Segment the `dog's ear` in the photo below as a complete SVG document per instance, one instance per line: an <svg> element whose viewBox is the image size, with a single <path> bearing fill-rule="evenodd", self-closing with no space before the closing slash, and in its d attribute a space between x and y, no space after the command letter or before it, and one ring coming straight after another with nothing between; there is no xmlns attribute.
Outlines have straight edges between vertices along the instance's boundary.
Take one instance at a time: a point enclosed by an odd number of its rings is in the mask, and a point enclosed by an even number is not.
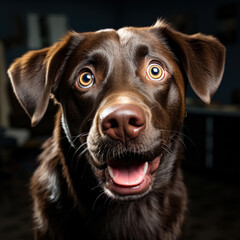
<svg viewBox="0 0 240 240"><path fill-rule="evenodd" d="M173 29L163 22L159 20L155 25L166 38L170 48L180 62L181 65L193 90L205 103L209 104L211 99L211 98L217 89L221 81L224 69L225 61L225 47L215 38L211 36L207 36L202 34L188 35L179 32Z"/></svg>
<svg viewBox="0 0 240 240"><path fill-rule="evenodd" d="M31 51L27 53L21 57L15 60L8 70L8 74L12 84L15 93L19 101L24 109L31 119L32 126L35 126L42 118L47 108L51 92L55 82L58 77L61 73L62 65L64 65L65 60L68 55L73 36L73 33L69 33L68 35L59 42L48 48L43 49L35 51Z"/></svg>

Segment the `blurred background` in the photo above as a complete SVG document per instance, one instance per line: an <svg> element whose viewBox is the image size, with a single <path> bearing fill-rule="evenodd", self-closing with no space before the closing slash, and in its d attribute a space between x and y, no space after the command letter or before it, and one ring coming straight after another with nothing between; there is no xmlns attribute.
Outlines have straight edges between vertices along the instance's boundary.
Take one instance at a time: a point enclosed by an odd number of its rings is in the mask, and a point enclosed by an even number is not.
<svg viewBox="0 0 240 240"><path fill-rule="evenodd" d="M0 5L0 239L8 240L33 239L32 231L31 204L28 188L29 179L37 165L35 158L40 152L41 143L51 134L56 107L51 103L44 118L38 126L31 128L29 119L21 108L14 95L6 74L7 69L13 60L29 50L38 49L51 45L58 40L69 30L80 32L98 30L104 28L113 28L117 29L124 26L148 26L154 24L157 18L164 18L177 29L185 33L191 34L199 32L216 36L227 47L227 54L225 71L222 83L214 97L210 106L206 106L200 102L189 87L187 91L187 116L183 129L183 134L185 143L186 159L183 163L184 178L188 189L189 199L189 211L187 218L185 240L240 240L240 66L239 62L240 48L240 0L207 0L195 1L189 0L181 1L173 0L161 1L107 0L103 1L91 0L63 0L53 1L47 0L35 1L1 0Z"/></svg>

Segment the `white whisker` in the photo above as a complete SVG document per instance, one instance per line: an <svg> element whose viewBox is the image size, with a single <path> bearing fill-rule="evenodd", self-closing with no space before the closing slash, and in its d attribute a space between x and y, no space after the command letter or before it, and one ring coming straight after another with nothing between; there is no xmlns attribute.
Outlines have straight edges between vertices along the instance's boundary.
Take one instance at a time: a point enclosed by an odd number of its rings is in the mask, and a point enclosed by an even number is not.
<svg viewBox="0 0 240 240"><path fill-rule="evenodd" d="M94 211L95 206L98 199L104 195L105 195L104 191L101 191L103 192L99 194L99 195L95 200L92 207L92 211Z"/></svg>

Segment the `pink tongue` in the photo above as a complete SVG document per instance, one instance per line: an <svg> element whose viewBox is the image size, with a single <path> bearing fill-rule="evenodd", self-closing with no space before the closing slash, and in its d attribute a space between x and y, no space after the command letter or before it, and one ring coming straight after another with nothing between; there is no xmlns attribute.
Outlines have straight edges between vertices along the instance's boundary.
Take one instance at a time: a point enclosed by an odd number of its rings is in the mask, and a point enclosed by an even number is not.
<svg viewBox="0 0 240 240"><path fill-rule="evenodd" d="M139 164L130 164L132 165L127 164L116 167L117 166L111 166L110 168L112 172L112 178L114 182L115 183L119 185L126 186L134 186L138 185L142 182L143 182L145 174L144 171L145 163L140 163L142 164L137 163Z"/></svg>

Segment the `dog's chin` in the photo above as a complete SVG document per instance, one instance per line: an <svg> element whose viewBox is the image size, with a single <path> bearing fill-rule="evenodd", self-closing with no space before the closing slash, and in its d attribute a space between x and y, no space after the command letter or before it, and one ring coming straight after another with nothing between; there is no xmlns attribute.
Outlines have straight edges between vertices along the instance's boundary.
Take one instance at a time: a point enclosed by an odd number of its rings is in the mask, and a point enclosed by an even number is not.
<svg viewBox="0 0 240 240"><path fill-rule="evenodd" d="M111 160L106 164L104 169L96 169L96 174L100 181L105 192L107 196L112 198L116 200L125 201L138 199L144 196L150 192L154 181L155 173L159 166L162 154L151 160L146 161L137 159L131 159Z"/></svg>

